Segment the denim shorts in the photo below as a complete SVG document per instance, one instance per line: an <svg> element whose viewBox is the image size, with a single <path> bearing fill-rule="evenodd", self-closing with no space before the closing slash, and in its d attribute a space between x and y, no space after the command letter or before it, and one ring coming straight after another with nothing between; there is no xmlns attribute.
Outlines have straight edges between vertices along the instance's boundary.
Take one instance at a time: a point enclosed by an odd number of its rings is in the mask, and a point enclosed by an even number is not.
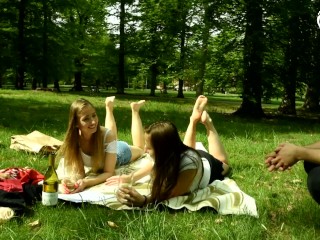
<svg viewBox="0 0 320 240"><path fill-rule="evenodd" d="M119 166L127 164L130 162L132 155L129 145L126 142L122 141L117 141L117 161L116 165Z"/></svg>

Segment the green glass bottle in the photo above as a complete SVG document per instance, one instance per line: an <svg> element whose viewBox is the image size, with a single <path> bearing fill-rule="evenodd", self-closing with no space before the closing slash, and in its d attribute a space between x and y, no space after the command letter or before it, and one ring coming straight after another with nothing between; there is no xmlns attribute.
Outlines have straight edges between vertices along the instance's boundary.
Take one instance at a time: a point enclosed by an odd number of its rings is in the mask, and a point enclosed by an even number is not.
<svg viewBox="0 0 320 240"><path fill-rule="evenodd" d="M42 204L46 206L54 206L57 204L58 200L58 176L55 170L55 154L50 152L49 157L49 165L47 170L44 176L43 188L42 193Z"/></svg>

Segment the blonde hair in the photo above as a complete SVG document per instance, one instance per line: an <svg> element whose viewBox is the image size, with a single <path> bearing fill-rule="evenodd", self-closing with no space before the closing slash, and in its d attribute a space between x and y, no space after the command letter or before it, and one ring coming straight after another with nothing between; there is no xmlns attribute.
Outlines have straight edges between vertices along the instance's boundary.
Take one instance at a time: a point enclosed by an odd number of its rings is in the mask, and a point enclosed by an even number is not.
<svg viewBox="0 0 320 240"><path fill-rule="evenodd" d="M80 98L72 103L70 107L69 116L69 121L67 130L65 138L61 147L58 153L58 157L64 157L64 167L67 173L76 176L77 178L81 178L85 177L84 165L80 150L79 139L79 131L78 126L77 128L80 113L84 108L89 106L95 109L93 105L87 100ZM92 167L91 171L94 173L98 173L99 171L103 170L104 166L104 146L103 142L104 136L104 128L98 127L96 132L92 136L91 141L91 145L93 149L91 157ZM99 127L99 121L98 124Z"/></svg>

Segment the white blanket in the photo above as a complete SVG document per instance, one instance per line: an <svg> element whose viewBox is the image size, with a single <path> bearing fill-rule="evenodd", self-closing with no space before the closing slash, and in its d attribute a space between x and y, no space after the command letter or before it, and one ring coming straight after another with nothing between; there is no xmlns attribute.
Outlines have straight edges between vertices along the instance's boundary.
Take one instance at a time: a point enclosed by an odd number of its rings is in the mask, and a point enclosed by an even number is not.
<svg viewBox="0 0 320 240"><path fill-rule="evenodd" d="M180 196L172 198L161 203L161 204L173 209L181 209L185 208L191 211L196 211L205 208L213 208L218 214L227 215L225 214L248 215L258 217L258 214L255 199L242 191L236 183L235 181L229 178L225 178L223 181L216 180L207 187L185 196ZM115 192L118 186L107 186L103 183L77 194L59 194L59 198L65 200L75 202L90 202L88 203L103 205L115 210L134 209L118 202L115 196ZM142 194L147 195L150 193L150 184L149 177L146 177L138 181L133 187ZM133 171L142 166L141 164L148 155L144 155L142 158L127 166L121 168L126 168ZM157 208L153 207L149 206L146 210L152 210ZM119 168L117 171L121 171Z"/></svg>

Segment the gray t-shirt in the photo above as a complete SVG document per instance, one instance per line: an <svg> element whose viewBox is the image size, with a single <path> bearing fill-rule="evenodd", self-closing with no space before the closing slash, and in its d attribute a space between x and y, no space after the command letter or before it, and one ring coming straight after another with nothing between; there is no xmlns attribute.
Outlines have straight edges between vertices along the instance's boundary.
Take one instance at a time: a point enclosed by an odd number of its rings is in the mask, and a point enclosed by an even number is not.
<svg viewBox="0 0 320 240"><path fill-rule="evenodd" d="M202 159L196 152L191 150L187 150L185 153L181 154L180 172L187 170L191 170L196 169L196 174L189 189L190 192L207 187L209 182L210 176L210 167L209 165L209 170L206 166L209 164L206 164L207 159Z"/></svg>

